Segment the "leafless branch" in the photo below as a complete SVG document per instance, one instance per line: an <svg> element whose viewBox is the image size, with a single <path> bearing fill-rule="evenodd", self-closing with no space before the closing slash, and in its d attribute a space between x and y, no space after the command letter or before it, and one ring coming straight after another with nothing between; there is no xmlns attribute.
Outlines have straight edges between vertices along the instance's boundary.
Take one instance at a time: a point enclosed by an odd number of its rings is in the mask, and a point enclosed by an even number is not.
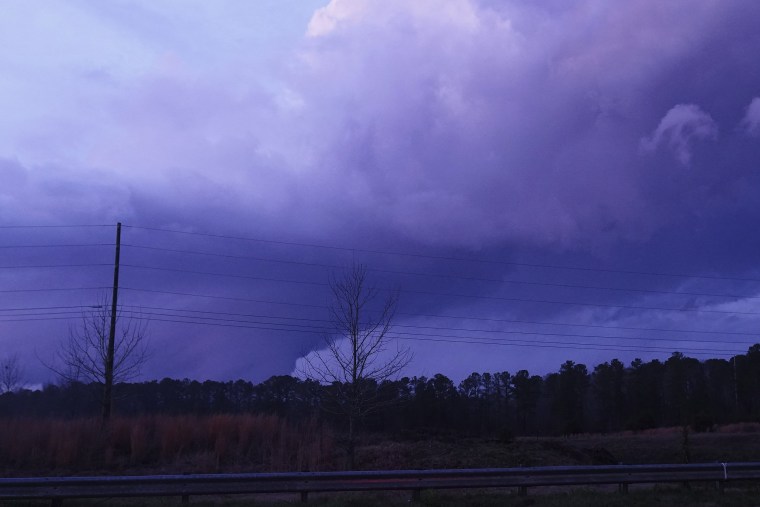
<svg viewBox="0 0 760 507"><path fill-rule="evenodd" d="M15 353L4 357L0 361L0 393L12 392L21 387L23 373L20 364L18 356Z"/></svg>
<svg viewBox="0 0 760 507"><path fill-rule="evenodd" d="M335 413L346 415L349 421L349 453L353 462L353 429L354 421L383 405L377 396L377 385L397 375L413 359L408 347L396 347L395 353L389 350L390 334L398 300L398 293L392 293L378 305L376 301L380 293L379 289L367 285L366 266L354 265L339 277L331 276L329 281L334 303L328 308L334 331L325 337L325 348L306 355L301 373L307 378L329 387L324 390L328 394L330 405L323 404L324 408Z"/></svg>
<svg viewBox="0 0 760 507"><path fill-rule="evenodd" d="M97 305L83 313L79 325L70 327L67 338L62 341L56 354L53 364L43 363L66 382L82 381L104 383L107 358L110 327L110 301L104 296ZM117 314L117 323L114 354L114 383L127 382L139 376L142 367L148 358L148 349L146 339L147 323L137 315L124 316L120 310Z"/></svg>

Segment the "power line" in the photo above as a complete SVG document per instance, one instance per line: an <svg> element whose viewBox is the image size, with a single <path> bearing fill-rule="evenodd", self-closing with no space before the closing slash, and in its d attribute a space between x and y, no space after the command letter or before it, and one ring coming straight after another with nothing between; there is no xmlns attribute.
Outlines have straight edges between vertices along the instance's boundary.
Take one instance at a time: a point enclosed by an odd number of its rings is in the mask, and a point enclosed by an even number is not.
<svg viewBox="0 0 760 507"><path fill-rule="evenodd" d="M432 330L443 331L470 332L506 335L541 336L580 338L592 338L608 340L641 341L723 344L734 344L751 345L753 341L706 340L683 338L642 337L601 335L570 333L552 333L537 331L513 330L496 330L431 326L422 326L394 324L392 333L398 335L460 337L456 335L446 335L395 331L395 328ZM298 324L273 322L266 322L251 320L232 319L228 317L212 317L189 315L182 315L183 310L155 308L160 311L172 311L176 313L158 313L151 311L144 311L144 307L132 307L140 309L127 311L129 315L140 317L149 317L153 316L195 319L207 321L292 326L301 328L310 326ZM239 316L268 319L293 320L331 324L332 321L325 319L296 318L264 315L248 315L242 314ZM328 327L313 328L323 332L329 332L334 328ZM148 310L155 309L147 306Z"/></svg>
<svg viewBox="0 0 760 507"><path fill-rule="evenodd" d="M0 317L0 322L27 322L36 321L34 322L43 321L48 321L69 320L80 319L82 315L70 315L72 316L58 317L44 317L22 318L8 318Z"/></svg>
<svg viewBox="0 0 760 507"><path fill-rule="evenodd" d="M454 335L418 333L393 332L388 335L389 339L424 341L431 341L466 344L503 345L527 347L552 348L578 350L604 350L626 352L672 352L673 348L648 345L605 344L582 342L564 342L541 340L503 339ZM303 333L323 335L326 329L283 323L261 323L246 321L234 321L210 322L194 317L188 317L147 313L150 321L237 328ZM727 351L723 349L711 349L674 347L680 351L697 355L716 355L729 356L735 354L743 353L743 351ZM64 317L52 317L18 318L14 319L0 318L0 322L41 321L68 320L79 319L79 315ZM139 317L147 315L143 312L133 312ZM524 333L539 336L548 335L543 333ZM154 318L156 317L174 317L172 318ZM626 337L613 337L623 339Z"/></svg>
<svg viewBox="0 0 760 507"><path fill-rule="evenodd" d="M429 314L417 314L401 312L397 312L397 315L403 315L413 317L418 317L480 321L493 322L561 326L578 327L642 331L663 332L696 333L703 334L721 334L738 335L757 336L757 333L720 331L659 328L624 326L601 325L597 324L566 323L543 321L538 321L515 319L503 319L479 317L455 315Z"/></svg>
<svg viewBox="0 0 760 507"><path fill-rule="evenodd" d="M748 312L721 310L712 310L700 308L679 308L599 303L593 303L569 301L542 299L511 297L439 292L404 289L399 292L404 293L457 298L464 298L488 300L562 305L641 310L710 313L740 315L760 315L760 312ZM327 283L265 277L208 272L127 264L122 264L122 266L142 269L205 275L246 279L252 279L272 282L300 284L320 286L330 286Z"/></svg>
<svg viewBox="0 0 760 507"><path fill-rule="evenodd" d="M62 291L76 291L99 290L110 289L110 287L86 287L64 288L46 288L24 289L4 289L0 290L0 293L12 293L35 292Z"/></svg>
<svg viewBox="0 0 760 507"><path fill-rule="evenodd" d="M0 249L17 249L40 248L68 248L91 247L100 247L104 246L113 247L113 244L105 243L85 243L81 244L50 244L28 245L0 245Z"/></svg>
<svg viewBox="0 0 760 507"><path fill-rule="evenodd" d="M150 312L145 312L144 307L128 306L139 310L126 311L125 314L165 322L179 322L189 324L207 324L234 323L236 328L240 324L246 324L245 328L291 331L301 331L305 329L313 333L326 333L332 329L323 327L317 328L311 326L277 322L267 322L209 317L201 317ZM750 342L715 340L675 339L660 338L554 333L530 331L513 331L442 327L434 326L394 325L395 327L465 332L487 333L509 335L546 336L621 340L671 342L751 344ZM67 320L81 317L81 312L59 312L8 314L0 316L0 321L8 322L27 321ZM324 319L313 319L263 315L241 314L232 314L228 312L210 312L165 308L146 307L148 308L175 312L234 315L283 320L296 320L312 322L331 322ZM499 340L481 337L403 332L393 331L392 336L401 339L408 337L449 338L473 340ZM78 305L73 307L56 307L63 308L97 308L93 306ZM569 342L569 344L587 346L600 344ZM620 347L638 347L633 345L615 344L621 350L627 350ZM172 317L180 320L155 319L154 317ZM708 351L713 349L688 349L692 351ZM71 315L67 317L50 317L50 315ZM41 307L45 309L51 309L55 307ZM656 347L649 346L653 351Z"/></svg>
<svg viewBox="0 0 760 507"><path fill-rule="evenodd" d="M728 277L679 273L656 272L583 267L509 261L448 256L443 256L406 252L390 251L309 243L266 239L260 238L185 231L164 228L124 225L124 227L148 231L198 236L213 238L239 240L290 246L295 246L354 252L433 259L437 260L456 261L499 265L546 268L589 272L612 273L635 275L658 276L681 278L692 278L731 281L760 282L760 279L737 277Z"/></svg>
<svg viewBox="0 0 760 507"><path fill-rule="evenodd" d="M318 319L301 317L269 315L261 314L252 314L228 312L220 312L200 310L160 307L137 305L125 305L120 308L126 308L135 313L140 313L144 310L148 310L169 311L177 313L184 313L210 315L220 315L226 317L241 317L262 318L288 320L315 322L323 322L328 323L333 322L327 319Z"/></svg>
<svg viewBox="0 0 760 507"><path fill-rule="evenodd" d="M104 263L84 263L80 264L67 264L45 265L28 265L6 266L0 266L0 269L24 269L28 268L35 269L60 268L85 267L93 267L110 266L110 264Z"/></svg>
<svg viewBox="0 0 760 507"><path fill-rule="evenodd" d="M556 300L541 299L521 298L497 296L473 295L414 290L404 289L401 293L406 293L450 297L457 297L516 302L529 302L547 304L609 308L626 309L664 311L687 312L697 312L742 315L760 315L760 312L747 312L716 310L709 310L698 308L682 308L660 307L629 305L621 305L601 303L587 303Z"/></svg>
<svg viewBox="0 0 760 507"><path fill-rule="evenodd" d="M328 268L333 269L342 269L341 266L319 263L313 263L302 261L285 260L254 256L226 254L214 252L180 249L176 249L134 244L129 244L123 243L122 246L132 248L166 252L197 255L210 256L225 258L230 258L244 260L249 260L275 262L302 265Z"/></svg>
<svg viewBox="0 0 760 507"><path fill-rule="evenodd" d="M554 304L584 306L591 306L626 309L635 309L664 311L721 313L726 314L743 314L754 315L758 312L736 312L688 308L675 308L629 305L616 305L597 303L582 303L554 300L475 295L426 291L407 290L404 292L428 295L510 301L517 302L532 302L546 304ZM253 279L267 281L325 286L325 283L300 280L286 280L275 278L189 270L151 266L124 264L125 267L156 270L213 276ZM577 285L508 280L501 283L522 283L535 285L558 286L591 289L656 292L696 296L725 297L745 297L735 295L694 293L685 293L670 291L659 291L605 287L581 286ZM30 267L74 267L105 266L110 264L101 263L85 265L29 266ZM410 272L396 272L402 274L429 275ZM186 231L172 231L160 229L165 232L171 232L186 233ZM379 270L387 272L392 272L392 270ZM6 266L0 266L0 268L9 268ZM192 233L206 236L206 234ZM220 235L209 235L215 237ZM320 267L327 267L327 264Z"/></svg>
<svg viewBox="0 0 760 507"><path fill-rule="evenodd" d="M617 343L612 344L539 340L530 340L457 335L403 332L393 331L387 336L391 339L496 345L507 345L531 347L549 347L553 348L587 350L644 351L655 352L672 351L671 347L629 345ZM288 323L266 322L187 316L141 311L126 311L125 314L140 317L147 317L149 321L250 329L317 334L323 335L331 329ZM595 335L578 335L554 333L501 331L500 334L517 334L533 336L556 336L598 338L617 340L694 342L711 343L726 343L751 345L751 343L680 339L670 340L660 338L618 337ZM37 318L34 314L9 315L17 318L9 318L8 314L0 317L1 322L69 320L80 318L81 314L74 312L56 312L62 314L75 314L70 316L54 317L47 315ZM680 350L692 354L707 355L727 355L744 352L712 349L674 347ZM471 332L484 332L493 330L483 330L430 327L434 329ZM282 319L284 317L272 317Z"/></svg>
<svg viewBox="0 0 760 507"><path fill-rule="evenodd" d="M430 318L464 320L516 324L607 329L630 331L681 333L720 335L733 335L758 337L759 333L718 330L707 330L621 326L528 320L491 318L463 315L421 314L397 312L398 315L416 318ZM302 317L284 316L229 312L135 305L119 305L119 308L126 308L135 311L143 309L241 317L266 318L272 318L305 321L313 321L330 322L326 319L311 319ZM0 308L0 312L75 309L98 309L102 305L75 305L71 306L47 306ZM324 306L266 300L246 300L245 301L294 306L304 306L313 308L328 309ZM140 289L126 288L129 290L166 293L174 295L189 295L191 294L162 291L152 291ZM430 326L417 326L401 324L394 324L394 327L408 327L421 328ZM455 330L464 328L438 327L434 329L448 329ZM193 296L208 297L216 297L204 295L192 294Z"/></svg>
<svg viewBox="0 0 760 507"><path fill-rule="evenodd" d="M187 274L195 274L222 277L257 280L261 281L282 282L297 284L301 284L323 286L328 286L328 284L324 282L315 282L299 280L286 280L274 278L246 275L219 273L180 269L140 265L128 264L121 263L121 267L125 267L148 270L154 270Z"/></svg>
<svg viewBox="0 0 760 507"><path fill-rule="evenodd" d="M487 318L468 316L459 316L428 314L419 314L398 312L395 314L413 317L423 317L483 321L514 324L547 325L553 326L612 329L631 331L645 331L702 334L733 335L760 337L760 333L729 331L699 330L685 329L636 327L630 326L617 326L558 322ZM309 321L332 322L326 319L311 319L302 317L282 316L273 316L232 312L224 312L201 310L134 305L125 305L124 308L130 308L136 311L144 309L229 316L261 318L272 318ZM429 327L399 324L394 324L393 327ZM462 328L436 327L434 329L460 329ZM284 304L299 305L295 303L276 303Z"/></svg>
<svg viewBox="0 0 760 507"><path fill-rule="evenodd" d="M8 313L0 314L0 319L5 319L8 317L17 317L40 316L63 315L72 315L81 317L83 312L79 311L67 310L69 311L40 312L34 312L12 313Z"/></svg>
<svg viewBox="0 0 760 507"><path fill-rule="evenodd" d="M33 307L26 307L4 308L0 308L0 312L15 311L25 311L48 310L71 309L93 308L93 309L101 307L99 305L74 305L72 306L55 306Z"/></svg>
<svg viewBox="0 0 760 507"><path fill-rule="evenodd" d="M548 348L568 350L589 350L606 351L629 352L663 352L659 350L651 350L647 348L642 348L634 350L625 349L621 349L613 347L578 347L558 345L554 345L531 343L527 344L507 343L496 343L471 340L430 339L416 338L407 338L404 340L443 342L465 344L478 344L496 346L521 347L534 348ZM734 355L745 353L741 351L728 352L724 351L710 352L702 352L683 349L679 351L694 355L731 357Z"/></svg>
<svg viewBox="0 0 760 507"><path fill-rule="evenodd" d="M551 333L532 331L489 330L481 329L429 326L399 325L393 327L447 331L470 332L511 335L546 336L619 340L674 342L750 344L750 342L715 340L675 339L661 338L576 334L562 333ZM272 326L304 328L317 332L328 332L332 329L328 327L315 328L311 326L288 323L266 322L213 317L204 317L177 315L177 313L194 313L217 314L222 312L197 312L185 310L148 307L146 308L175 312L175 314L169 314L143 311L144 307L128 306L139 310L129 310L124 314L140 317L172 317L186 319L195 319L186 321L191 324L197 320L230 323L240 323ZM62 312L46 312L14 314L5 314L0 317L1 321L23 321L59 320L63 317L48 317L52 315L73 315L67 319L81 317L81 312L64 311ZM327 319L313 319L263 315L241 314L230 314L258 318L330 323ZM474 338L457 335L449 335L402 332L393 331L393 335L457 338ZM97 308L82 305L68 308ZM11 319L7 317L26 317L22 319ZM26 318L43 316L46 318ZM487 339L481 337L477 339Z"/></svg>
<svg viewBox="0 0 760 507"><path fill-rule="evenodd" d="M367 271L390 274L460 280L480 282L566 288L575 288L589 290L599 290L653 294L660 294L707 297L750 299L760 299L760 297L747 295L676 291L587 285L547 282L541 282L513 279L476 277L448 274L428 273L367 267ZM125 244L121 246L134 248L193 255L214 256L218 257L306 266L327 269L344 269L338 265L254 256L249 256L226 254L204 251L174 249L141 245ZM189 273L234 277L237 275L187 271ZM162 269L157 267L140 266L131 266L146 269Z"/></svg>
<svg viewBox="0 0 760 507"><path fill-rule="evenodd" d="M505 342L517 341L526 342L526 339L502 338L492 338L477 336L467 336L433 333L416 333L393 331L389 333L389 337L410 336L421 336L426 337L487 340L497 342L507 341ZM554 333L511 332L507 331L502 334L517 334L530 336L555 337L582 337L585 335L566 335ZM539 343L546 343L567 344L588 346L607 345L602 343L596 343L565 341L557 342L542 340ZM594 338L610 338L618 340L653 341L671 341L669 340L648 340L643 338L631 337L621 337L589 336L585 337ZM634 350L638 350L641 346L616 343L609 346L623 347ZM670 348L662 347L655 345L645 345L645 347L652 349L670 350ZM717 349L711 349L695 348L689 347L689 350L710 351L714 351ZM751 345L752 343L734 343L733 344ZM681 342L689 341L691 340L673 340ZM536 340L529 340L528 343Z"/></svg>
<svg viewBox="0 0 760 507"><path fill-rule="evenodd" d="M119 290L126 290L131 291L169 295L193 297L221 300L259 303L281 305L307 307L323 309L327 308L325 305L316 305L301 303L286 302L235 297L203 294L172 291L167 291L128 287L121 286Z"/></svg>
<svg viewBox="0 0 760 507"><path fill-rule="evenodd" d="M440 339L452 339L477 340L482 343L496 344L507 343L519 343L529 345L536 343L541 344L550 344L560 346L564 346L568 345L586 347L592 348L597 347L614 347L616 350L637 352L643 350L663 352L672 352L673 348L648 345L640 346L636 345L616 344L589 343L585 342L572 342L543 340L507 339L502 339L466 336L438 335L412 334L409 336L420 337L418 336ZM687 350L692 353L698 353L721 354L726 352L725 349L716 349L694 348L689 347ZM406 339L406 337L393 335L389 335L389 338Z"/></svg>
<svg viewBox="0 0 760 507"><path fill-rule="evenodd" d="M546 347L563 349L584 350L607 350L625 352L662 352L673 351L669 348L648 346L638 347L620 345L616 346L608 345L600 346L597 344L572 343L533 341L527 342L523 340L506 340L495 341L482 338L468 339L468 337L456 337L451 339L428 337L405 337L399 336L395 339L405 340L428 341L438 341L456 343L478 343L486 345L501 345L522 346L534 348ZM305 333L315 335L320 335L320 331L308 329L290 329L282 327L271 327L264 325L252 325L198 321L160 318L155 318L150 321L234 328L267 330L294 333ZM729 351L722 350L681 348L680 351L698 355L716 355L729 356L734 354L743 353L743 351ZM552 345L541 345L544 343Z"/></svg>
<svg viewBox="0 0 760 507"><path fill-rule="evenodd" d="M733 343L740 344L749 343L746 341L708 340L700 340L684 338L667 338L600 335L572 333L550 333L541 331L505 330L484 329L440 326L426 326L406 324L393 324L393 328L442 330L449 331L480 332L484 333L556 336L615 339L650 341L674 341L712 343ZM320 319L300 317L270 315L260 314L250 314L227 312L218 312L160 307L129 305L125 308L131 308L134 313L138 314L146 310L170 311L176 314L186 313L208 315L221 315L225 318L211 317L202 317L188 316L188 318L200 318L225 321L248 322L229 319L229 317L242 317L272 319L303 321L307 322L332 323L330 319ZM658 331L671 332L692 333L692 330L668 329L658 329ZM733 333L735 334L758 337L758 333ZM731 334L715 331L710 334ZM543 322L530 322L534 324L547 324ZM163 315L148 312L147 315ZM639 328L631 328L638 330L648 330ZM524 321L507 321L516 322L524 323Z"/></svg>
<svg viewBox="0 0 760 507"><path fill-rule="evenodd" d="M0 225L0 229L32 229L39 228L43 229L58 228L91 228L114 227L114 224L76 224L72 225Z"/></svg>
<svg viewBox="0 0 760 507"><path fill-rule="evenodd" d="M713 310L690 308L677 308L628 305L618 305L599 303L584 303L565 301L522 298L515 298L495 296L467 295L460 294L405 290L404 292L447 297L459 297L516 302L528 302L550 304L608 308L643 310L700 313L712 313L728 315L760 315L760 312L747 312L720 310ZM298 303L276 301L213 295L144 289L123 287L124 290L129 290L162 294L236 301L242 301L271 304L297 306L303 306L317 308L327 308L322 305L313 305ZM267 279L272 281L293 282L290 280ZM316 285L326 285L316 282L307 282ZM293 283L308 283L297 281Z"/></svg>

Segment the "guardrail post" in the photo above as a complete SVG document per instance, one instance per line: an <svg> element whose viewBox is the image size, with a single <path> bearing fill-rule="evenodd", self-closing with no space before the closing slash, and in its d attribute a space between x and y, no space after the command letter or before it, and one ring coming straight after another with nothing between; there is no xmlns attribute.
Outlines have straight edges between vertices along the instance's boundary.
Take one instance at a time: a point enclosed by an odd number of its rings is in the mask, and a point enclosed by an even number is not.
<svg viewBox="0 0 760 507"><path fill-rule="evenodd" d="M63 498L52 498L51 501L51 506L54 507L62 507L63 505Z"/></svg>
<svg viewBox="0 0 760 507"><path fill-rule="evenodd" d="M300 497L301 503L308 503L308 491L301 491L300 493Z"/></svg>
<svg viewBox="0 0 760 507"><path fill-rule="evenodd" d="M619 493L623 494L627 494L628 492L628 487L629 487L628 483L619 483L618 488Z"/></svg>
<svg viewBox="0 0 760 507"><path fill-rule="evenodd" d="M182 505L189 505L190 501L189 496L188 494L183 494L181 498L181 501Z"/></svg>
<svg viewBox="0 0 760 507"><path fill-rule="evenodd" d="M525 486L519 486L518 489L518 495L519 497L523 497L527 496L527 487Z"/></svg>

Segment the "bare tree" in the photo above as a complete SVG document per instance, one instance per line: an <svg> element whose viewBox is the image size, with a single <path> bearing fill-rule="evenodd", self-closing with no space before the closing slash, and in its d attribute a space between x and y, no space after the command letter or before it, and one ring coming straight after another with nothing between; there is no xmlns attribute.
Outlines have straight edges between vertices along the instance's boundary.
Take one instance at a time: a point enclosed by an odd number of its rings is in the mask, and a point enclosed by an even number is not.
<svg viewBox="0 0 760 507"><path fill-rule="evenodd" d="M62 341L56 355L55 365L45 365L67 382L87 381L99 383L107 386L108 377L109 339L112 307L108 298L103 296L100 304L87 311L83 312L80 324L69 328L68 337ZM130 312L126 316L117 310L113 357L112 384L134 380L139 374L148 357L148 348L146 339L147 322ZM104 419L109 418L112 399L110 389L104 388L103 415Z"/></svg>
<svg viewBox="0 0 760 507"><path fill-rule="evenodd" d="M392 351L389 346L391 328L398 300L398 293L392 293L382 301L378 301L379 289L367 284L366 267L360 264L355 264L340 277L331 276L330 283L333 301L330 307L330 316L334 331L326 336L326 348L306 355L302 372L308 378L328 387L324 391L329 399L325 408L346 417L348 424L348 449L349 467L354 468L355 426L360 419L382 405L377 388L380 383L397 375L413 359L409 347L397 347Z"/></svg>
<svg viewBox="0 0 760 507"><path fill-rule="evenodd" d="M23 373L20 365L18 356L15 354L6 356L0 360L0 393L12 392L21 387Z"/></svg>

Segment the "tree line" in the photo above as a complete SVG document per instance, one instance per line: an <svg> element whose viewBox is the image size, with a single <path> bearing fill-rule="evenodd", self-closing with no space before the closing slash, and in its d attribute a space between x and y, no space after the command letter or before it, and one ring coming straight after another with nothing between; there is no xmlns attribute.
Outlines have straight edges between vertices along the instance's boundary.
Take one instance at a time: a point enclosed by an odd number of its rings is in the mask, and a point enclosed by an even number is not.
<svg viewBox="0 0 760 507"><path fill-rule="evenodd" d="M616 359L597 365L591 370L585 365L566 360L557 371L541 376L522 370L515 372L473 373L457 384L443 374L382 380L363 379L362 390L371 394L375 408L356 422L360 430L387 433L398 437L455 436L478 436L505 438L521 435L561 435L585 432L608 432L688 425L697 431L708 431L717 424L760 420L760 348L760 344L751 346L747 353L730 359L710 359L701 361L676 352L666 360L634 361L627 365ZM226 382L164 379L160 381L121 383L115 386L115 413L122 415L250 413L274 414L295 421L317 417L339 429L348 430L346 421L339 411L331 410L330 404L346 386L338 380L329 385L282 374L257 384L242 380ZM0 394L0 417L56 417L73 418L97 415L101 403L102 385L72 381L57 385L47 385L40 391L18 390Z"/></svg>

